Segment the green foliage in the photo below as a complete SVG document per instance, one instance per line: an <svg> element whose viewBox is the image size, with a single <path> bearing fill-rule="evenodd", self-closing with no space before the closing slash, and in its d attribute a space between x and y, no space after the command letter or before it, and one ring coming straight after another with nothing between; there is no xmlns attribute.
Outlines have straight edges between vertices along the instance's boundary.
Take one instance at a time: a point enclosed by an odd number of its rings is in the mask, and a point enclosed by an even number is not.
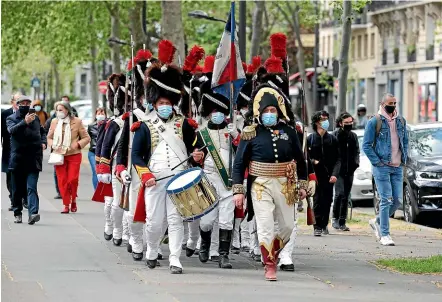
<svg viewBox="0 0 442 302"><path fill-rule="evenodd" d="M333 91L334 89L334 87L333 86L329 84L331 76L325 71L321 73L318 78L318 82L323 86L329 91Z"/></svg>
<svg viewBox="0 0 442 302"><path fill-rule="evenodd" d="M414 44L410 44L412 45L408 45L407 49L407 53L410 54L414 53L416 50L416 45Z"/></svg>
<svg viewBox="0 0 442 302"><path fill-rule="evenodd" d="M383 259L376 261L381 265L385 267L393 269L397 271L405 273L422 274L442 274L442 255L437 255L426 258L410 258L388 259Z"/></svg>

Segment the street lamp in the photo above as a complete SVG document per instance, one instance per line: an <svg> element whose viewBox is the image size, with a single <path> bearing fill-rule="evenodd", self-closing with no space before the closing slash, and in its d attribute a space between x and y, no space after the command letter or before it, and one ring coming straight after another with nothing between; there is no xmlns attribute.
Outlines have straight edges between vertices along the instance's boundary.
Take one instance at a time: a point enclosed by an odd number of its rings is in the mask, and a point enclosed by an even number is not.
<svg viewBox="0 0 442 302"><path fill-rule="evenodd" d="M219 19L213 17L208 15L206 12L200 10L196 10L188 13L188 16L191 17L199 19L204 19L212 21L216 21L221 22L225 24L226 22L225 20Z"/></svg>

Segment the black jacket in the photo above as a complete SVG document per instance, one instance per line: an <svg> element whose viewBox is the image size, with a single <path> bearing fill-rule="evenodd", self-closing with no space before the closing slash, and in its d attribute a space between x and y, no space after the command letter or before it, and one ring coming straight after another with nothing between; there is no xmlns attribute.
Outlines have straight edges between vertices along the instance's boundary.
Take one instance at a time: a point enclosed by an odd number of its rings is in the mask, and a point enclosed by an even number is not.
<svg viewBox="0 0 442 302"><path fill-rule="evenodd" d="M354 132L348 132L341 130L343 129L339 129L334 132L334 134L338 140L340 153L341 162L340 173L338 173L342 176L350 176L354 174L355 170L359 167L359 163L360 153L359 144L357 136Z"/></svg>
<svg viewBox="0 0 442 302"><path fill-rule="evenodd" d="M90 147L89 151L95 153L96 146L97 142L98 132L98 125L96 120L95 122L89 125L88 126L88 133L91 139L90 143Z"/></svg>
<svg viewBox="0 0 442 302"><path fill-rule="evenodd" d="M307 139L307 143L309 156L313 164L315 160L319 161L318 165L314 165L315 173L318 179L324 178L328 179L332 176L338 177L339 175L341 163L340 158L338 142L337 138L333 135L327 132L321 137L316 131L309 135Z"/></svg>
<svg viewBox="0 0 442 302"><path fill-rule="evenodd" d="M44 129L40 124L39 118L37 116L30 124L26 124L23 118L18 111L14 114L10 115L7 119L7 129L11 136L11 155L9 163L9 170L32 171L42 171L42 163L43 155L42 144L47 145L46 133Z"/></svg>
<svg viewBox="0 0 442 302"><path fill-rule="evenodd" d="M2 153L2 170L3 174L8 172L9 161L11 148L10 145L10 135L7 129L6 121L7 117L8 117L13 114L13 109L11 106L11 108L4 110L1 114L1 131Z"/></svg>

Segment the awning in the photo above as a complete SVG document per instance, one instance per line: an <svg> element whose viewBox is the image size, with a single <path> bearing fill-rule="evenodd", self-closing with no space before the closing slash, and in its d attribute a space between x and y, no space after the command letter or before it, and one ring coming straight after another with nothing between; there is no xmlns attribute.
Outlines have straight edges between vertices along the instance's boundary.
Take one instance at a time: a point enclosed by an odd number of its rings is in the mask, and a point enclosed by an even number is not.
<svg viewBox="0 0 442 302"><path fill-rule="evenodd" d="M300 81L300 72L294 74L289 77L289 81ZM314 71L306 71L306 75L308 80L310 80L313 75L314 75Z"/></svg>

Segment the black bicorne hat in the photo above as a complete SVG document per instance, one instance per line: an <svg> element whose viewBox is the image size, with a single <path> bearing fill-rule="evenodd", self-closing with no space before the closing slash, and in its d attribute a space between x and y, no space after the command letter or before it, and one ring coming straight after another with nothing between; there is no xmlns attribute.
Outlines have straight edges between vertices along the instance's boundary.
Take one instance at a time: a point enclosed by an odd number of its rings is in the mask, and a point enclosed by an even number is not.
<svg viewBox="0 0 442 302"><path fill-rule="evenodd" d="M230 103L229 99L224 96L213 91L211 87L211 81L207 80L198 88L200 88L201 116L205 118L209 116L215 109L220 112L225 113L223 114L228 115L230 111Z"/></svg>
<svg viewBox="0 0 442 302"><path fill-rule="evenodd" d="M250 102L253 89L253 81L251 80L247 81L246 81L244 85L242 87L238 95L237 102L237 108L238 110L244 107L247 107L249 102Z"/></svg>

